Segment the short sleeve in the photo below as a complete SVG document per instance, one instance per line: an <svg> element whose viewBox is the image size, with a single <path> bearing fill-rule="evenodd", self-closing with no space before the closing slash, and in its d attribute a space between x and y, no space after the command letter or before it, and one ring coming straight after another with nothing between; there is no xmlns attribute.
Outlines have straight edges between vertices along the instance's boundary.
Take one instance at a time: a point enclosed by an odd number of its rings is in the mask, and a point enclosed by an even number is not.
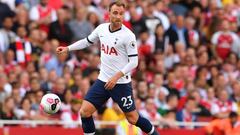
<svg viewBox="0 0 240 135"><path fill-rule="evenodd" d="M214 45L216 45L218 41L217 41L220 34L219 33L218 31L217 33L213 34L212 38L211 39L211 43Z"/></svg>
<svg viewBox="0 0 240 135"><path fill-rule="evenodd" d="M220 112L220 108L215 104L213 102L211 109L211 114L214 115Z"/></svg>
<svg viewBox="0 0 240 135"><path fill-rule="evenodd" d="M126 48L128 56L129 57L133 57L138 56L138 50L137 45L136 38L134 34L130 35L132 36L127 37L126 43L125 46L126 44Z"/></svg>
<svg viewBox="0 0 240 135"><path fill-rule="evenodd" d="M18 119L22 119L26 114L22 109L16 109L14 112L14 113Z"/></svg>
<svg viewBox="0 0 240 135"><path fill-rule="evenodd" d="M234 33L232 33L233 41L234 41L232 46L231 51L237 54L239 54L240 50L240 43L239 45L240 41L240 38Z"/></svg>
<svg viewBox="0 0 240 135"><path fill-rule="evenodd" d="M232 110L233 112L237 112L238 111L238 107L236 103L234 101L232 104Z"/></svg>
<svg viewBox="0 0 240 135"><path fill-rule="evenodd" d="M87 41L92 44L98 41L99 39L98 34L100 30L101 25L98 26L98 27L93 30L91 34L87 37Z"/></svg>
<svg viewBox="0 0 240 135"><path fill-rule="evenodd" d="M30 20L35 21L39 20L39 13L36 6L34 7L30 10L29 15Z"/></svg>

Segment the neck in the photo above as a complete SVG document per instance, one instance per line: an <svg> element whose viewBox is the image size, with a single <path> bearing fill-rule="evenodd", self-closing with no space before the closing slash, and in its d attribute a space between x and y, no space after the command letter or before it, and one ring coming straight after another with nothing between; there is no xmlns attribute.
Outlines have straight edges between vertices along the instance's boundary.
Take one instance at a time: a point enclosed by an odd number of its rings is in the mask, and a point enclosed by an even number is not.
<svg viewBox="0 0 240 135"><path fill-rule="evenodd" d="M113 31L117 30L121 28L121 25L116 25L118 24L111 23L110 26L110 30Z"/></svg>
<svg viewBox="0 0 240 135"><path fill-rule="evenodd" d="M38 46L39 42L34 39L29 38L31 39L28 40L32 43L33 46Z"/></svg>
<svg viewBox="0 0 240 135"><path fill-rule="evenodd" d="M83 18L78 18L76 19L78 22L82 22L83 20Z"/></svg>
<svg viewBox="0 0 240 135"><path fill-rule="evenodd" d="M163 38L163 34L165 33L159 33L157 34L159 39L162 39Z"/></svg>
<svg viewBox="0 0 240 135"><path fill-rule="evenodd" d="M177 29L182 29L184 27L181 25L177 25Z"/></svg>
<svg viewBox="0 0 240 135"><path fill-rule="evenodd" d="M160 102L165 103L165 100L163 99L159 99Z"/></svg>
<svg viewBox="0 0 240 135"><path fill-rule="evenodd" d="M41 3L39 4L43 7L46 7L47 4Z"/></svg>
<svg viewBox="0 0 240 135"><path fill-rule="evenodd" d="M223 30L224 34L227 34L229 30Z"/></svg>
<svg viewBox="0 0 240 135"><path fill-rule="evenodd" d="M3 29L7 32L10 32L10 29L9 28L5 28Z"/></svg>
<svg viewBox="0 0 240 135"><path fill-rule="evenodd" d="M26 108L22 110L26 111L28 113L30 113L30 108Z"/></svg>
<svg viewBox="0 0 240 135"><path fill-rule="evenodd" d="M64 20L59 20L59 24L62 25L64 24Z"/></svg>
<svg viewBox="0 0 240 135"><path fill-rule="evenodd" d="M185 110L187 113L191 113L191 110L186 108Z"/></svg>

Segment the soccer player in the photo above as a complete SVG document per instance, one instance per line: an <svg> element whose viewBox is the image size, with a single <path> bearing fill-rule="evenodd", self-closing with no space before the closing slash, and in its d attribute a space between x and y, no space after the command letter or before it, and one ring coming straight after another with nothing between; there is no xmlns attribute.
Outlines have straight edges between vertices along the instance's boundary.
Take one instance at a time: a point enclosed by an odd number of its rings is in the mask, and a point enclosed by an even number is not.
<svg viewBox="0 0 240 135"><path fill-rule="evenodd" d="M69 46L65 47L59 47L55 50L58 54L67 53L70 51L82 49L91 45L96 41L100 40L101 50L101 62L100 73L97 80L95 82L91 87L85 97L81 107L80 112L82 123L82 127L85 135L95 135L95 127L93 119L92 114L98 109L111 97L113 101L117 103L124 113L129 123L138 126L141 130L150 135L159 135L155 129L148 119L141 117L136 110L132 92L130 71L138 66L138 55L135 35L125 26L122 23L124 18L125 6L123 2L119 1L115 1L109 5L110 19L110 23L104 23L99 25L89 36L84 39L78 41Z"/></svg>

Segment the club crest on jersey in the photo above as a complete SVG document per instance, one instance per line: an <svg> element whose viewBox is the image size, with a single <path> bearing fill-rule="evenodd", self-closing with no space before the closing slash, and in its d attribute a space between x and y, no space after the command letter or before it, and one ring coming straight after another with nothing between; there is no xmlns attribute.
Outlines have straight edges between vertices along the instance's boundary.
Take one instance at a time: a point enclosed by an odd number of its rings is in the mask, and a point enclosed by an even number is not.
<svg viewBox="0 0 240 135"><path fill-rule="evenodd" d="M101 47L101 51L102 51L106 54L110 55L114 55L118 56L118 54L115 48L114 47L110 47L107 45L102 44Z"/></svg>
<svg viewBox="0 0 240 135"><path fill-rule="evenodd" d="M117 44L118 38L115 38L115 40L114 44L116 45Z"/></svg>

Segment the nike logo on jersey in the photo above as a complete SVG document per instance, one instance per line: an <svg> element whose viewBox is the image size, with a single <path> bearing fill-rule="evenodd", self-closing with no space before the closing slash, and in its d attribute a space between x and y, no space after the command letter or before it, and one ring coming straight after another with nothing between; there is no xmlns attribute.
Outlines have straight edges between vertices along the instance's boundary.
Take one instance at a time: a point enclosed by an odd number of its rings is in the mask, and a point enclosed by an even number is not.
<svg viewBox="0 0 240 135"><path fill-rule="evenodd" d="M118 56L118 54L115 48L113 47L111 47L111 48L107 45L102 44L101 47L101 52L102 50L105 54Z"/></svg>
<svg viewBox="0 0 240 135"><path fill-rule="evenodd" d="M128 109L132 106L127 106L127 110Z"/></svg>

